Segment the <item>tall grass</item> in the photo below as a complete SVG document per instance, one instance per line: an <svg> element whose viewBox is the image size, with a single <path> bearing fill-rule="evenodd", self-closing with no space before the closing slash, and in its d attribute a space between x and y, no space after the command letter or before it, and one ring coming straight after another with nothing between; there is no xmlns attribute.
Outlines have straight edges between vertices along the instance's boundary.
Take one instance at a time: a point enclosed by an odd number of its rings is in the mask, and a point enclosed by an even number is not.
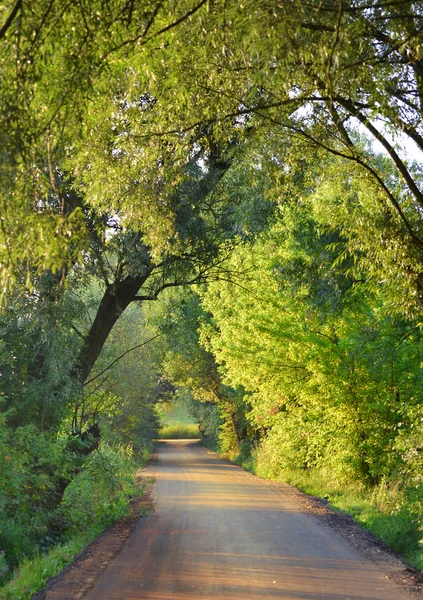
<svg viewBox="0 0 423 600"><path fill-rule="evenodd" d="M201 437L197 424L188 423L180 422L175 422L168 424L164 425L158 432L158 439L197 439Z"/></svg>
<svg viewBox="0 0 423 600"><path fill-rule="evenodd" d="M20 564L18 573L14 579L0 589L0 600L28 600L37 592L45 586L49 578L53 577L72 561L73 558L101 533L101 529L94 529L83 536L75 537L67 543L56 547L46 554L37 556L31 560L26 559Z"/></svg>

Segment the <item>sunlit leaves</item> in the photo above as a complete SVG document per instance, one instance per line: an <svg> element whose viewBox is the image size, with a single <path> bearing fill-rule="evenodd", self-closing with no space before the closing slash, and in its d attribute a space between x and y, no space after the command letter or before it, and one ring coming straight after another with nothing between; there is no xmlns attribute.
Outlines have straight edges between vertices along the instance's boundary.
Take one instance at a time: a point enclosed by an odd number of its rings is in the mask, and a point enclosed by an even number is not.
<svg viewBox="0 0 423 600"><path fill-rule="evenodd" d="M373 483L383 476L390 476L392 469L402 461L401 454L392 455L391 448L396 436L395 423L403 418L402 398L406 404L421 389L419 382L421 342L419 329L397 316L387 316L393 312L390 286L379 289L360 284L354 278L356 272L349 275L333 263L336 256L335 223L331 224L332 238L319 229L308 208L286 206L269 233L261 236L253 246L238 249L231 260L231 267L242 265L244 275L236 285L220 282L209 285L202 304L211 313L212 321L202 326L202 341L215 356L224 382L234 386L243 385L250 394L251 411L248 416L255 429L266 432L259 454L260 464L268 466L273 475L293 466L304 468L316 466L340 478L356 478L367 483Z"/></svg>

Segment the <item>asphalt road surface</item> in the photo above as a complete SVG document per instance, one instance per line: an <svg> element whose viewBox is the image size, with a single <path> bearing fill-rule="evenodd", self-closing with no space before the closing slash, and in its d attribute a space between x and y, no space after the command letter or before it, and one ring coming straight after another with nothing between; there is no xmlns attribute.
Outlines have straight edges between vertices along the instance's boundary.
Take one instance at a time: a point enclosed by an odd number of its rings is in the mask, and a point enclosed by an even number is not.
<svg viewBox="0 0 423 600"><path fill-rule="evenodd" d="M85 597L89 600L209 600L214 599L239 600L283 599L288 600L411 600L376 565L363 558L342 538L326 527L315 517L306 513L289 492L289 487L271 485L222 460L194 441L167 441L158 446L158 460L154 466L156 473L155 511L139 521L127 545L97 581L95 586Z"/></svg>

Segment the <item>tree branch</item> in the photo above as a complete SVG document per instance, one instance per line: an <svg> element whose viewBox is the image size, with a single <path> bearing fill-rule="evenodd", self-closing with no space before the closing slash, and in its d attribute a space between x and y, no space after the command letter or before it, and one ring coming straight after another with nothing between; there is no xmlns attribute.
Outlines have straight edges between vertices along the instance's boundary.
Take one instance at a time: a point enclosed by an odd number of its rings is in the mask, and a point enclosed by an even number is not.
<svg viewBox="0 0 423 600"><path fill-rule="evenodd" d="M133 298L133 301L154 301L158 299L157 293L150 295L138 295Z"/></svg>
<svg viewBox="0 0 423 600"><path fill-rule="evenodd" d="M84 383L84 386L87 386L106 372L127 354L135 350L144 346L162 335L163 334L157 334L157 335L144 342L133 347L126 351L113 361L104 369L100 373L93 377L91 379Z"/></svg>
<svg viewBox="0 0 423 600"><path fill-rule="evenodd" d="M76 332L79 337L85 341L86 341L86 339L84 335L78 330L74 324L70 323L69 322L70 327Z"/></svg>
<svg viewBox="0 0 423 600"><path fill-rule="evenodd" d="M152 37L156 37L164 33L177 26L183 22L198 11L202 6L206 4L208 0L201 0L201 2L181 17L172 23L155 33Z"/></svg>
<svg viewBox="0 0 423 600"><path fill-rule="evenodd" d="M17 14L22 7L22 0L18 0L12 10L8 18L3 26L0 31L0 39L4 37L6 34Z"/></svg>
<svg viewBox="0 0 423 600"><path fill-rule="evenodd" d="M368 117L359 111L352 102L341 97L337 97L336 101L348 111L353 116L363 124L368 130L382 145L387 151L395 166L402 176L419 205L423 208L423 194L420 190L403 162L393 147L388 141L371 122Z"/></svg>
<svg viewBox="0 0 423 600"><path fill-rule="evenodd" d="M348 155L330 146L315 138L309 133L291 124L281 122L267 115L256 112L259 116L283 127L290 131L294 132L301 138L307 140L316 147L321 148L329 153L355 162L365 168L376 180L386 194L392 204L403 222L409 234L419 247L423 247L423 240L417 236L395 197L386 185L382 178L372 166L368 164L361 158L356 153Z"/></svg>

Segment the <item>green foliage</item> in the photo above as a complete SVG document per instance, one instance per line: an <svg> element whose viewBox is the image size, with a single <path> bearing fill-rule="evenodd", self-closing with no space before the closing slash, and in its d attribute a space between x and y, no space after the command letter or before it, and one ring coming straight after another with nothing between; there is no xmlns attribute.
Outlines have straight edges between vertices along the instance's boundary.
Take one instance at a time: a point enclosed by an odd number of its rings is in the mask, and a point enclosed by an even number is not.
<svg viewBox="0 0 423 600"><path fill-rule="evenodd" d="M84 386L83 398L78 409L74 414L79 420L100 419L109 439L119 446L123 444L131 447L136 456L142 456L145 451L151 449L151 439L154 437L159 424L155 406L160 396L160 373L157 356L157 339L143 346L143 342L154 338L154 332L146 323L141 307L133 304L120 318L110 335L96 363L95 370L90 378L93 379L92 383ZM97 378L111 363L118 359L114 365ZM127 352L123 357L118 357Z"/></svg>
<svg viewBox="0 0 423 600"><path fill-rule="evenodd" d="M0 517L2 524L0 536L0 546L6 553L6 557L10 565L15 565L18 560L26 555L30 556L36 548L48 546L57 541L62 516L51 507L51 497L55 492L57 481L66 476L66 469L71 468L71 460L65 448L64 440L55 441L49 436L41 434L32 426L20 427L13 431L7 428L3 417L2 424L1 449L1 484Z"/></svg>
<svg viewBox="0 0 423 600"><path fill-rule="evenodd" d="M199 427L192 415L187 410L186 403L180 392L175 394L169 404L167 403L161 405L161 426L156 436L160 439L198 439L201 437Z"/></svg>
<svg viewBox="0 0 423 600"><path fill-rule="evenodd" d="M165 296L155 310L155 314L151 318L157 323L162 334L161 341L163 348L162 367L166 376L177 388L177 395L186 405L188 412L198 421L200 433L214 445L218 443L225 456L236 457L239 453L240 444L248 435L248 425L245 416L245 405L246 399L242 388L234 389L222 383L213 356L200 344L198 330L203 319L207 319L207 315L201 308L198 295L189 289L177 295L171 294Z"/></svg>
<svg viewBox="0 0 423 600"><path fill-rule="evenodd" d="M164 425L158 430L157 438L162 439L198 439L200 435L199 429L197 424L188 424L183 422L179 423L176 421L170 424Z"/></svg>
<svg viewBox="0 0 423 600"><path fill-rule="evenodd" d="M0 417L0 541L2 579L10 579L15 567L38 554L42 556L54 546L79 534L82 528L96 533L128 512L130 496L134 493L134 472L140 461L146 457L158 422L154 409L157 374L147 353L130 356L114 371L112 382L107 375L82 391L72 369L81 346L81 333L90 321L90 313L98 303L98 289L85 290L85 296L78 296L80 282L73 281L70 289L62 289L53 275L45 274L32 294L13 299L1 315L0 350L2 358L0 389L2 395ZM132 312L116 331L98 366L99 370L128 349L128 344L139 342L139 329L142 319ZM145 368L147 375L135 383L135 375Z"/></svg>
<svg viewBox="0 0 423 600"><path fill-rule="evenodd" d="M404 224L400 216L392 214L388 208L386 195L382 193L370 176L366 176L356 167L343 160L324 161L314 190L307 199L320 232L338 232L339 238L333 241L331 249L336 253L335 263L347 272L351 279L366 282L367 286L375 288L376 295L380 280L383 280L384 302L387 311L392 306L391 311L395 314L402 314L412 322L417 311L421 311L418 280L422 269L421 250L404 231ZM373 159L389 181L391 189L398 192L398 206L416 230L421 228L421 210L413 205L401 189L401 183L385 156L373 154Z"/></svg>
<svg viewBox="0 0 423 600"><path fill-rule="evenodd" d="M85 212L87 207L99 215L119 213L120 224L142 234L156 258L172 247L180 253L197 218L189 218L186 229L179 230L186 207L174 205L174 193L185 179L184 168L199 152L212 157L218 144L234 155L236 145L268 148L276 136L287 151L263 162L263 156L248 157L256 175L253 183L260 188L261 170L275 174L275 183L288 178L306 161L320 152L338 155L358 168L363 178L373 180L386 217L396 222L395 240L406 237L412 252L421 251L421 176L418 166L408 162L389 138L399 132L422 150L421 108L415 100L419 92L422 65L420 31L421 9L411 0L405 0L400 8L375 1L367 5L329 2L323 11L317 6L283 2L269 11L266 3L223 1L193 5L192 1L133 4L125 2L62 5L56 0L47 6L37 0L24 10L19 3L4 2L1 21L7 25L1 39L3 117L8 126L3 128L1 168L3 225L0 246L4 288L9 287L7 275L16 274L27 261L39 270L60 269L84 258L90 235ZM253 188L234 170L221 197L230 197L238 216L237 231L255 231L248 216ZM383 145L390 168L386 169L357 134L357 123ZM401 174L403 183L392 185L392 169ZM245 220L236 205L241 197L246 208ZM404 263L398 253L395 268L402 271ZM75 203L75 189L79 189L79 202Z"/></svg>
<svg viewBox="0 0 423 600"><path fill-rule="evenodd" d="M44 555L39 555L32 559L25 559L20 566L19 571L16 575L13 580L0 589L0 600L29 600L33 595L44 587L49 579L57 574L72 561L72 559L88 545L101 531L100 529L91 527L90 531L73 539L65 544L57 546Z"/></svg>
<svg viewBox="0 0 423 600"><path fill-rule="evenodd" d="M22 426L31 424L43 430L56 431L62 418L67 414L69 397L77 392L75 383L69 375L72 363L80 345L80 341L75 331L70 328L69 322L74 319L77 323L82 311L81 304L76 302L71 303L56 277L51 274L46 274L39 280L37 289L30 295L21 290L21 294L11 298L7 308L0 313L0 344L1 368L0 393L6 396L1 409L7 411L7 420L10 425Z"/></svg>
<svg viewBox="0 0 423 600"><path fill-rule="evenodd" d="M181 393L176 393L172 399L171 403L161 405L162 412L161 419L163 425L168 425L176 423L189 424L194 424L195 420L188 411L184 397L181 397Z"/></svg>
<svg viewBox="0 0 423 600"><path fill-rule="evenodd" d="M398 317L388 316L384 291L375 292L355 284L353 277L334 265L333 234L320 233L307 208L285 206L277 225L251 248L247 246L234 253L232 266L242 264L246 275L242 285L235 286L225 283L210 284L204 298L204 307L213 314L213 322L203 324L202 340L215 355L225 382L233 386L242 385L250 394L251 411L247 417L263 438L261 449L269 469L278 472L292 464L302 468L318 466L345 479L357 478L370 484L392 474L402 462L401 454L392 452L398 424L402 419L402 399L407 405L420 395L420 366L421 338L419 329Z"/></svg>
<svg viewBox="0 0 423 600"><path fill-rule="evenodd" d="M156 404L167 404L177 390L206 438L218 443L223 454L246 465L250 450L268 475L314 471L365 487L400 486L398 523L422 509L421 313L423 292L421 164L410 162L395 142L408 138L423 151L420 98L422 83L421 8L414 2L361 4L329 1L324 6L282 2L270 10L267 2L125 2L14 2L6 0L0 8L1 114L6 125L0 131L0 295L9 302L0 316L0 461L0 548L11 566L38 547L42 551L91 519L104 523L124 513L134 456L145 456L159 424ZM156 299L164 290L202 283L199 292L168 293L149 314L128 304ZM362 130L383 146L385 155L378 155ZM100 490L95 502L87 502L93 486Z"/></svg>
<svg viewBox="0 0 423 600"><path fill-rule="evenodd" d="M215 402L202 402L197 400L196 401L189 389L183 389L179 391L183 396L183 401L189 413L198 424L198 426L202 439L202 443L215 450L218 450L218 442L220 426L222 425L222 419L218 404Z"/></svg>
<svg viewBox="0 0 423 600"><path fill-rule="evenodd" d="M91 523L96 523L97 527L105 528L118 519L128 514L129 500L135 493L134 476L137 464L133 459L131 448L123 446L113 448L104 442L100 447L91 457L84 470L76 476L66 490L61 508L68 523L67 535L77 535L84 528L89 528Z"/></svg>
<svg viewBox="0 0 423 600"><path fill-rule="evenodd" d="M75 462L79 460L75 455L69 452L66 439L55 440L31 426L21 427L13 431L6 429L4 418L1 431L0 454L1 469L0 484L0 518L1 522L0 545L10 566L14 566L25 557L31 558L36 552L43 552L71 533L79 533L82 527L89 527L93 524L104 527L123 515L128 510L128 497L133 488L135 464L127 448L112 448L104 444L93 454L85 466L66 488L63 503L55 505L55 497L58 488L74 472Z"/></svg>

